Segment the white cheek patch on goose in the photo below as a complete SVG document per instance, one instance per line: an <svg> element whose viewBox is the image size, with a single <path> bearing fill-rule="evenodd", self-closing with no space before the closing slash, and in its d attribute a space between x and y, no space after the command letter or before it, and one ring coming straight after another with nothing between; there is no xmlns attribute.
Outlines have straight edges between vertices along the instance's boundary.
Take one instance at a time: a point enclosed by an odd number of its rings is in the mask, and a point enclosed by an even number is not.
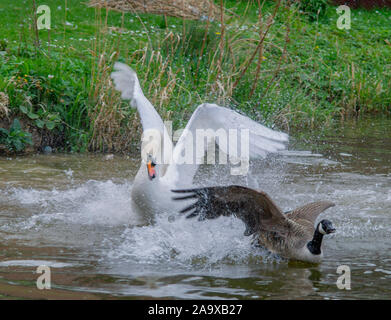
<svg viewBox="0 0 391 320"><path fill-rule="evenodd" d="M318 230L321 234L326 235L327 234L324 230L322 226L322 223L320 223L318 229Z"/></svg>

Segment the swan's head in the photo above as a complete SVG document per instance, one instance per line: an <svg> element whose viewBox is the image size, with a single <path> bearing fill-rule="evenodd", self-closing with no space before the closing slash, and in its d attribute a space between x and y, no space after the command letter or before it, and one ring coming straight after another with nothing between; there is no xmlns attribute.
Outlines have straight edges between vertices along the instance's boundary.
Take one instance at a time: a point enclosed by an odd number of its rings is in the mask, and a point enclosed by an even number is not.
<svg viewBox="0 0 391 320"><path fill-rule="evenodd" d="M147 158L147 170L148 176L151 181L156 177L156 169L155 171L156 162L152 156L153 155L148 155Z"/></svg>
<svg viewBox="0 0 391 320"><path fill-rule="evenodd" d="M319 222L318 227L317 227L319 232L324 235L326 234L335 233L336 229L333 227L332 222L326 219L324 219Z"/></svg>
<svg viewBox="0 0 391 320"><path fill-rule="evenodd" d="M159 131L154 129L148 129L143 132L142 139L141 155L143 163L146 164L148 176L149 180L153 181L152 180L157 177L157 166L161 164L161 135Z"/></svg>

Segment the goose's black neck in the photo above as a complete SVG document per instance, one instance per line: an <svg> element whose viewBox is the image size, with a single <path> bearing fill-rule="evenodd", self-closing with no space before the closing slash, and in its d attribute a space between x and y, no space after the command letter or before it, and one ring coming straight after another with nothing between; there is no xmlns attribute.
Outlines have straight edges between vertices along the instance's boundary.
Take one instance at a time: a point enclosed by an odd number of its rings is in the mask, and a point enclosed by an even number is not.
<svg viewBox="0 0 391 320"><path fill-rule="evenodd" d="M323 234L318 231L319 227L319 225L318 225L314 233L313 239L307 243L307 246L309 250L312 254L317 255L321 254L321 246L323 238Z"/></svg>

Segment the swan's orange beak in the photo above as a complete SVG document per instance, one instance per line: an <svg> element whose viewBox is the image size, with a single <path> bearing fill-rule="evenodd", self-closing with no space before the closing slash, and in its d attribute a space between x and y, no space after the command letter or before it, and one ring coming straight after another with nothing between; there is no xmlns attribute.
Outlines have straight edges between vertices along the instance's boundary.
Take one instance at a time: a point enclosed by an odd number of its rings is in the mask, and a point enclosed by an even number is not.
<svg viewBox="0 0 391 320"><path fill-rule="evenodd" d="M156 177L155 166L156 165L153 161L149 160L147 163L147 167L148 175L149 179L152 180Z"/></svg>

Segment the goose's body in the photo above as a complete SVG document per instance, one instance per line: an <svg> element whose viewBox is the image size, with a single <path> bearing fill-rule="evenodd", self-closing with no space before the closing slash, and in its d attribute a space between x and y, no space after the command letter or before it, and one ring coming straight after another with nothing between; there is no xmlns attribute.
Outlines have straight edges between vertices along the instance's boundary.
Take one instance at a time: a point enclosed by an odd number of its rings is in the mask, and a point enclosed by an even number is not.
<svg viewBox="0 0 391 320"><path fill-rule="evenodd" d="M195 139L190 139L196 136L196 130L211 130L216 131L220 129L227 130L234 129L238 130L245 129L249 131L249 156L253 158L264 157L271 152L276 152L285 148L284 143L289 139L286 134L272 130L232 110L212 104L203 104L197 107L186 126L175 147L161 118L152 105L144 95L135 72L126 65L116 62L112 76L116 89L120 91L123 99L130 100L130 104L137 109L141 119L143 130L144 147L142 147L142 163L134 181L131 194L134 211L139 213L141 217L141 223L149 222L153 217L155 213L166 211L171 212L179 210L181 205L171 200L171 189L193 187L193 179L199 163L194 152L191 163L184 164L181 158L190 142L196 151ZM221 150L231 157L236 155L215 139ZM240 140L237 149L241 150ZM153 169L151 165L152 161L147 159L153 159ZM204 152L208 147L206 143ZM154 173L151 177L152 169Z"/></svg>
<svg viewBox="0 0 391 320"><path fill-rule="evenodd" d="M175 197L174 200L197 200L189 206L181 210L181 213L189 212L188 218L198 216L200 220L216 218L222 216L235 215L245 222L246 228L245 235L255 234L260 245L286 258L317 263L321 261L323 254L321 248L323 236L326 234L336 232L329 220L323 220L314 227L315 221L319 214L328 208L334 206L333 202L325 201L313 202L298 208L288 213L284 214L266 193L241 186L225 186L221 187L212 187L182 190L171 190L177 193L183 193L183 196Z"/></svg>

